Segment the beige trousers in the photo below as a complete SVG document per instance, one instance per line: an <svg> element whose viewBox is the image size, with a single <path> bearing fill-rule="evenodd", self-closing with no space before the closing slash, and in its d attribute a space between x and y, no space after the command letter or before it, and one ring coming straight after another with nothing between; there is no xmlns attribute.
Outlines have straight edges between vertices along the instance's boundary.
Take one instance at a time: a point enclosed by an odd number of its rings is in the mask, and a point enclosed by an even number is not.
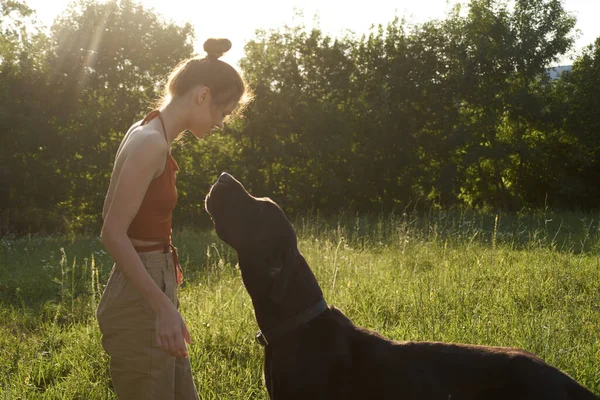
<svg viewBox="0 0 600 400"><path fill-rule="evenodd" d="M189 359L175 358L163 351L155 341L155 315L145 300L134 286L129 283L118 267L114 265L96 313L102 337L102 346L110 357L110 373L114 389L120 400L197 400L198 396L194 383ZM176 276L172 253L138 253L149 274L174 304L178 306Z"/></svg>

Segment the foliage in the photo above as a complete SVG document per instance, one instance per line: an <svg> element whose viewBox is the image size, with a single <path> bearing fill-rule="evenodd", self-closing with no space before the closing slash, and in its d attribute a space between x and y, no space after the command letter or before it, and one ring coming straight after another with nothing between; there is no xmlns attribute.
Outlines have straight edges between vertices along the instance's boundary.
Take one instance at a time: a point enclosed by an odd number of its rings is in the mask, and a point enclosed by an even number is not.
<svg viewBox="0 0 600 400"><path fill-rule="evenodd" d="M42 35L22 44L19 62L3 62L1 123L3 127L1 152L2 182L5 188L0 209L4 210L4 224L20 231L39 231L96 229L111 170L110 166L122 135L133 122L149 110L170 70L178 61L191 55L192 27L188 25L181 27L161 21L154 13L129 0L112 1L101 3L86 0L73 4L57 20L48 36Z"/></svg>
<svg viewBox="0 0 600 400"><path fill-rule="evenodd" d="M292 214L308 211L399 212L408 208L418 209L466 207L512 211L549 207L592 210L599 206L595 178L600 170L597 109L598 43L592 44L577 60L571 73L551 82L546 70L572 47L575 19L563 9L561 0L471 0L467 6L455 6L445 18L412 25L400 18L372 28L368 34L330 38L317 27L294 26L258 32L246 45L240 67L257 96L240 119L233 119L222 132L199 142L185 138L173 151L182 169L177 180L181 199L175 217L176 223L204 226L210 222L203 211L204 195L221 171L230 171L258 196L272 196ZM0 126L0 231L4 233L67 232L99 232L102 205L116 148L129 126L152 107L171 68L192 54L193 29L166 22L133 0L81 1L71 4L48 31L37 29L31 9L17 0L2 0L0 52Z"/></svg>

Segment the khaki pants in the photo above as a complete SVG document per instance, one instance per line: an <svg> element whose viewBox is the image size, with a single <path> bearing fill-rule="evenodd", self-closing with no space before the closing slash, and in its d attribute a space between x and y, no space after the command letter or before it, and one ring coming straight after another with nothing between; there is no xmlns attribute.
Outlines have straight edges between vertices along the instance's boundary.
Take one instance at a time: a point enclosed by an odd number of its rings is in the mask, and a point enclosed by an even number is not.
<svg viewBox="0 0 600 400"><path fill-rule="evenodd" d="M145 300L133 285L129 283L118 267L114 265L96 313L102 336L102 346L110 357L110 372L114 389L120 400L194 400L199 398L194 385L189 359L176 358L169 355L158 346L155 337L155 315ZM138 253L149 274L174 304L178 306L176 277L172 253L161 254L157 253Z"/></svg>

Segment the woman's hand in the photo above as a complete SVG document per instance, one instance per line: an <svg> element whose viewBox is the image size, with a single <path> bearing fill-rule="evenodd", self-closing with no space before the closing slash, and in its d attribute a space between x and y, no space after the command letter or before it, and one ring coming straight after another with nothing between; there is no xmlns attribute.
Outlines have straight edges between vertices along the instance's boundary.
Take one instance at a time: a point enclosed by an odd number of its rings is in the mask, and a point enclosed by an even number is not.
<svg viewBox="0 0 600 400"><path fill-rule="evenodd" d="M156 338L157 342L163 350L172 356L182 358L188 358L188 353L186 343L191 344L190 334L182 317L176 307L171 304L156 314Z"/></svg>

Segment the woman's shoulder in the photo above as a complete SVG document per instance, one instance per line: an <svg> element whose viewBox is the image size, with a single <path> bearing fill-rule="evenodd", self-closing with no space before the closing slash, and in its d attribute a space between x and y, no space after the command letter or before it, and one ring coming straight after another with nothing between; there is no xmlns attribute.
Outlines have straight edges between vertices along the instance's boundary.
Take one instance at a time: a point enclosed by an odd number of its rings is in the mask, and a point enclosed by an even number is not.
<svg viewBox="0 0 600 400"><path fill-rule="evenodd" d="M115 157L113 169L113 174L120 174L125 165L134 165L140 168L149 168L155 170L155 175L159 175L163 171L168 154L170 150L170 146L160 131L150 123L141 126L140 121L135 124L128 130L121 143Z"/></svg>
<svg viewBox="0 0 600 400"><path fill-rule="evenodd" d="M141 120L132 125L123 140L123 146L122 150L127 154L133 154L139 152L146 152L150 151L153 153L157 152L165 154L169 152L170 147L162 132L154 123L149 123L141 126Z"/></svg>

